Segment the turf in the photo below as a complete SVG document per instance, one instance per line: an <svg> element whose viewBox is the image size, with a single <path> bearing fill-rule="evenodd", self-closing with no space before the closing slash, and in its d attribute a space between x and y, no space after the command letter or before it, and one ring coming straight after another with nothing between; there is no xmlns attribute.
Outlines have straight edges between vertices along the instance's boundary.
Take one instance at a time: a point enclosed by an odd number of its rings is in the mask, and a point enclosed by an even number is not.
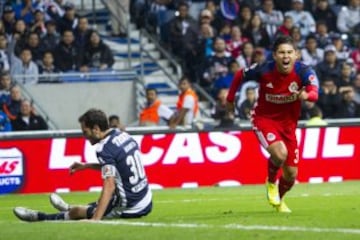
<svg viewBox="0 0 360 240"><path fill-rule="evenodd" d="M77 221L67 222L50 222L28 223L22 222L13 215L12 210L13 206L24 206L48 212L54 212L48 201L48 194L30 195L0 195L0 240L6 240L17 239L21 240L62 239L136 239L147 240L154 239L158 240L167 239L204 239L208 240L229 239L324 239L328 240L339 239L360 239L360 182L352 182L315 184L299 184L286 196L286 202L294 213L288 214L280 214L274 211L268 204L265 198L264 186L244 186L233 188L224 188L172 189L154 191L154 211L148 216L140 219L103 221L99 223L81 222ZM61 196L70 203L85 203L90 202L97 198L98 193L68 193Z"/></svg>

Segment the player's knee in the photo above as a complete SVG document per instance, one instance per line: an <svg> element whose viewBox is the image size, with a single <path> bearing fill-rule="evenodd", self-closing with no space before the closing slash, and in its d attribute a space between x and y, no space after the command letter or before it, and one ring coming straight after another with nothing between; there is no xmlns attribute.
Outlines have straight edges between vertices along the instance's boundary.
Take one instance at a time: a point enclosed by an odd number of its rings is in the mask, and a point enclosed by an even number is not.
<svg viewBox="0 0 360 240"><path fill-rule="evenodd" d="M287 158L288 154L287 150L285 149L287 148L279 148L275 150L271 155L272 160L276 162L275 163L279 166L283 165L285 162Z"/></svg>

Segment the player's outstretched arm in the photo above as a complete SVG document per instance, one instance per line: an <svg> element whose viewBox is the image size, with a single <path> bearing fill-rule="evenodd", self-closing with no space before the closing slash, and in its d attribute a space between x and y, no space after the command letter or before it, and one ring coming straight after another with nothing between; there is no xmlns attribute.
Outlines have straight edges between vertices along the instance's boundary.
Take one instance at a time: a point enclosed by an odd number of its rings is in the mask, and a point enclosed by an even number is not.
<svg viewBox="0 0 360 240"><path fill-rule="evenodd" d="M77 171L87 169L92 169L99 170L101 169L101 165L97 163L85 163L79 162L75 162L70 166L69 171L70 169L70 174L72 174L76 172Z"/></svg>

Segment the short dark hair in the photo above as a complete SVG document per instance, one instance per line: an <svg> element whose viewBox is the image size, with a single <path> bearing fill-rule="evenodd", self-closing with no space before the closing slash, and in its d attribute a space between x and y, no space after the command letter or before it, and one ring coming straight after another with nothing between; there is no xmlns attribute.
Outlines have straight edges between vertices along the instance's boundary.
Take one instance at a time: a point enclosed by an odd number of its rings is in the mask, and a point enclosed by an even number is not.
<svg viewBox="0 0 360 240"><path fill-rule="evenodd" d="M181 77L179 81L179 84L183 82L184 81L188 81L186 82L191 83L189 77L185 75Z"/></svg>
<svg viewBox="0 0 360 240"><path fill-rule="evenodd" d="M296 50L296 46L292 38L292 37L284 35L282 35L278 37L275 41L273 45L273 52L276 52L279 46L279 45L284 44L288 44L292 45Z"/></svg>
<svg viewBox="0 0 360 240"><path fill-rule="evenodd" d="M153 88L149 87L151 88L146 88L146 93L151 92L149 91L154 91L157 95L157 90L154 88Z"/></svg>
<svg viewBox="0 0 360 240"><path fill-rule="evenodd" d="M96 125L100 128L101 131L107 131L105 130L109 129L109 125L108 120L106 115L103 111L99 109L91 108L82 115L81 115L78 120L81 124L82 123L87 127L91 129Z"/></svg>
<svg viewBox="0 0 360 240"><path fill-rule="evenodd" d="M108 119L109 121L110 122L114 120L120 121L120 117L118 115L112 114L114 115L110 115Z"/></svg>

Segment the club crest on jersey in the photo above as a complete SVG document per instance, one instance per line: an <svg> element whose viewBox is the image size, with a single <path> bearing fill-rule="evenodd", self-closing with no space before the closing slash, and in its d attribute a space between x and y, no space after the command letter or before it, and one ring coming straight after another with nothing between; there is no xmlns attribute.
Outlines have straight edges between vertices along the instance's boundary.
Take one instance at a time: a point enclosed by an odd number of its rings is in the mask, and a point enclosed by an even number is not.
<svg viewBox="0 0 360 240"><path fill-rule="evenodd" d="M299 87L297 83L294 81L292 82L291 82L288 88L291 93L293 93L297 91L298 91Z"/></svg>
<svg viewBox="0 0 360 240"><path fill-rule="evenodd" d="M270 132L271 133L267 133L266 137L269 142L270 140L270 142L275 140L276 136L275 138L275 134Z"/></svg>
<svg viewBox="0 0 360 240"><path fill-rule="evenodd" d="M22 185L24 181L24 170L23 155L21 151L17 148L11 148L9 149L0 149L0 194L12 193L19 190Z"/></svg>

